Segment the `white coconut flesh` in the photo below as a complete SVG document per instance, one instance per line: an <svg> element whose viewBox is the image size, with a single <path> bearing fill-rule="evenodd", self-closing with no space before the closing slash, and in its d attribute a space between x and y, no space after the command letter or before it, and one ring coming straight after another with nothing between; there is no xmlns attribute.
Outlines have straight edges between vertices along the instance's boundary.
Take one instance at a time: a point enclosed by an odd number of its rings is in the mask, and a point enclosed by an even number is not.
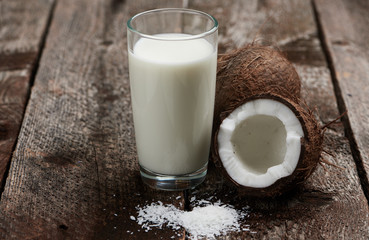
<svg viewBox="0 0 369 240"><path fill-rule="evenodd" d="M301 146L301 138L305 136L300 122L292 110L282 103L278 101L269 99L258 99L245 103L236 109L221 123L218 135L218 152L223 165L229 176L240 185L257 188L263 188L271 185L281 178L291 175L294 171L300 158Z"/></svg>

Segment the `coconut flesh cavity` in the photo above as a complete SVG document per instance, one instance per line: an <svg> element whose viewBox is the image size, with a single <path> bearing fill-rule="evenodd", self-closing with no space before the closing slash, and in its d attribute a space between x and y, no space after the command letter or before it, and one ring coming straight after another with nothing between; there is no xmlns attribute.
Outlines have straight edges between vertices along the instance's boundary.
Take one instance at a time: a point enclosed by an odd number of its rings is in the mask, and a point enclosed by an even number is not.
<svg viewBox="0 0 369 240"><path fill-rule="evenodd" d="M229 175L239 184L247 187L260 188L264 188L269 186L276 182L277 180L292 174L296 167L300 157L301 147L300 139L305 135L298 119L290 109L280 102L270 99L258 99L246 103L237 108L224 120L220 126L218 134L218 150L223 166Z"/></svg>

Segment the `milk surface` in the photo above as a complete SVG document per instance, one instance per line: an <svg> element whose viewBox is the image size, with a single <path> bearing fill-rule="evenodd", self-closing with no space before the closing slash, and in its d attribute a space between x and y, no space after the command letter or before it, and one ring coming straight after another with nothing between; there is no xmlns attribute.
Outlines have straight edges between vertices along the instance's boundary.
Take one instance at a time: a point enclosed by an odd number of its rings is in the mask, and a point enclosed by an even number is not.
<svg viewBox="0 0 369 240"><path fill-rule="evenodd" d="M167 174L184 174L193 172L201 168L207 163L209 151L212 126L216 76L216 51L210 43L203 39L170 41L163 41L141 38L134 47L133 52L129 52L129 69L134 122L139 162L141 166L156 173ZM160 37L173 38L183 37L184 34L161 34Z"/></svg>

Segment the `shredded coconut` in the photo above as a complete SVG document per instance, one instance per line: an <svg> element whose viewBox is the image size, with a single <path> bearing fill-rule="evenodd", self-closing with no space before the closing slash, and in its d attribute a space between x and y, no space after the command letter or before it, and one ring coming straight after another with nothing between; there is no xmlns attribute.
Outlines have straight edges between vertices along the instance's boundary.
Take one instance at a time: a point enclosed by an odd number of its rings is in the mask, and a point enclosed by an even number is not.
<svg viewBox="0 0 369 240"><path fill-rule="evenodd" d="M197 200L195 203L196 207L194 207L192 211L184 211L177 209L173 204L163 204L162 202L152 203L143 207L137 206L138 215L134 220L147 232L154 228L162 229L164 225L175 230L180 230L183 226L189 234L191 239L196 239L204 237L211 239L230 231L234 232L249 231L248 225L242 226L241 228L239 221L248 215L248 206L241 211L237 211L232 205L224 204L220 201L213 203L206 200ZM191 202L196 200L193 197Z"/></svg>

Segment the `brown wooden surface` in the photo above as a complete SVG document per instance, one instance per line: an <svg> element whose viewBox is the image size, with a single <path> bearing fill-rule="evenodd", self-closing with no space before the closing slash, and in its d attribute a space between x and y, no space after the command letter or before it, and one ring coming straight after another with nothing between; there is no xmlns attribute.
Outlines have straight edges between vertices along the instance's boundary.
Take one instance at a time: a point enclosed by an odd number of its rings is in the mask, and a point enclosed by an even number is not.
<svg viewBox="0 0 369 240"><path fill-rule="evenodd" d="M369 1L359 0L341 0L337 1L333 4L323 0L317 0L315 2L324 38L324 44L328 53L331 66L332 74L336 87L336 91L342 113L347 110L347 114L344 121L345 125L346 134L350 140L352 150L361 175L363 187L369 197L369 117L369 31Z"/></svg>
<svg viewBox="0 0 369 240"><path fill-rule="evenodd" d="M28 96L30 82L33 80L33 72L35 64L37 63L48 22L49 17L52 11L53 1L42 1L30 0L27 5L21 0L15 0L13 1L0 1L0 180L1 192L4 183L2 182L7 169L22 120L24 110Z"/></svg>
<svg viewBox="0 0 369 240"><path fill-rule="evenodd" d="M360 161L364 162L368 155L366 145L369 132L365 77L368 67L365 35L360 35L365 29L369 7L365 1L314 1L318 14L315 18L312 4L308 1L261 0L257 1L199 1L180 1L58 0L54 10L52 1L34 0L33 4L20 5L19 1L0 1L0 109L8 99L16 99L17 107L7 107L6 114L0 114L0 155L3 139L7 140L11 131L14 145L25 104L27 92L31 72L37 72L11 163L0 205L0 239L153 239L186 238L184 229L176 232L167 228L145 232L129 217L137 215L136 206L158 201L172 203L181 209L189 210L193 205L190 198L218 200L232 204L238 209L248 208L249 215L242 221L242 227L251 229L240 233L230 233L219 239L369 239L369 215L368 202L361 187L366 168L360 168ZM323 125L336 118L345 107L350 110L344 125L336 124L330 126L326 132L324 157L344 170L330 166L319 167L305 185L284 197L272 200L249 199L227 184L210 163L207 181L193 191L169 193L151 190L144 186L139 177L136 155L129 89L125 22L135 13L152 8L181 6L202 10L214 15L219 21L219 52L224 53L255 40L260 43L278 46L295 65L303 83L303 95L309 106L316 107L319 120ZM1 40L9 28L4 26L20 27L14 31L23 44ZM53 12L43 46L42 34L48 26L47 21L49 12ZM11 120L1 121L6 115L17 116L14 127ZM36 56L28 53L43 51L40 62ZM25 25L12 23L8 18L16 18ZM345 86L347 79L355 82L355 86ZM364 174L357 175L355 158L359 168ZM318 30L317 23L321 26L321 36ZM346 139L344 132L352 134ZM347 38L347 33L356 34ZM335 26L335 20L342 23ZM358 105L358 98L363 105Z"/></svg>

